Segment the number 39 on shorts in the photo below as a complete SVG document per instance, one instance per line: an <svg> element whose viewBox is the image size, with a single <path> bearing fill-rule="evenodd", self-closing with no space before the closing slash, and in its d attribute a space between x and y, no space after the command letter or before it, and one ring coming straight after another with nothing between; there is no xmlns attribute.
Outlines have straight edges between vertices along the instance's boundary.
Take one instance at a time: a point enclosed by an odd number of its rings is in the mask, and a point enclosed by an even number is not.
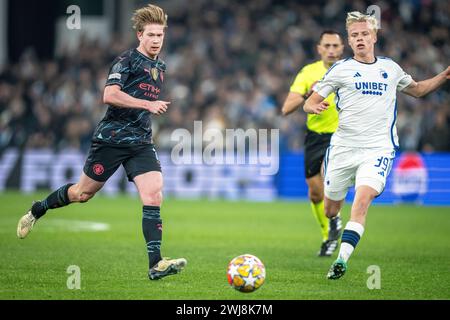
<svg viewBox="0 0 450 320"><path fill-rule="evenodd" d="M378 174L384 177L388 175L391 168L392 162L393 159L392 159L385 157L381 157L376 160L376 164L374 165L376 168L380 168L380 171L378 171Z"/></svg>

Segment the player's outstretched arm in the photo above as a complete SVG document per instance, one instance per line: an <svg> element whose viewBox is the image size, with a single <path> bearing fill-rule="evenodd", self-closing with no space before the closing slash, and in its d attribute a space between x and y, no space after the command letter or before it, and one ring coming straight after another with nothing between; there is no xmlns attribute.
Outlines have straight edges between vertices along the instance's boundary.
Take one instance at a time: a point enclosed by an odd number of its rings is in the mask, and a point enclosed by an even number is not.
<svg viewBox="0 0 450 320"><path fill-rule="evenodd" d="M403 92L409 95L417 98L422 97L435 90L445 83L450 77L450 67L446 67L448 68L434 77L423 81L416 82L412 80L412 83L401 92Z"/></svg>
<svg viewBox="0 0 450 320"><path fill-rule="evenodd" d="M303 110L307 113L315 114L319 114L324 111L328 109L329 105L328 101L324 101L325 98L324 98L316 92L313 92L309 98L306 101L303 107Z"/></svg>
<svg viewBox="0 0 450 320"><path fill-rule="evenodd" d="M111 85L105 87L103 101L105 104L112 105L116 107L143 109L147 110L152 113L160 115L166 112L170 102L162 101L150 101L142 99L138 99L131 96L122 91L120 85Z"/></svg>
<svg viewBox="0 0 450 320"><path fill-rule="evenodd" d="M305 101L304 97L300 94L295 92L289 92L289 93L282 107L282 115L285 116L290 114L297 110L302 106Z"/></svg>

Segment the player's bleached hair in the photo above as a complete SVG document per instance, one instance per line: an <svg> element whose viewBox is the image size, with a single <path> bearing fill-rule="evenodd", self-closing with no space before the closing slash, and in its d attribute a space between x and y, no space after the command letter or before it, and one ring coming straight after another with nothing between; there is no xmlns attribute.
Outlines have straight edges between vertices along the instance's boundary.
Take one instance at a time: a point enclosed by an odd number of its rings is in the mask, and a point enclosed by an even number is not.
<svg viewBox="0 0 450 320"><path fill-rule="evenodd" d="M148 4L148 5L135 11L133 16L131 20L133 21L133 29L139 32L144 31L145 26L149 24L158 24L167 27L167 21L168 17L165 13L163 9L155 5Z"/></svg>
<svg viewBox="0 0 450 320"><path fill-rule="evenodd" d="M378 29L378 23L377 19L373 16L371 15L367 15L357 11L355 11L347 13L346 24L346 28L348 31L349 26L354 23L359 22L368 22L370 26L373 30L376 33Z"/></svg>

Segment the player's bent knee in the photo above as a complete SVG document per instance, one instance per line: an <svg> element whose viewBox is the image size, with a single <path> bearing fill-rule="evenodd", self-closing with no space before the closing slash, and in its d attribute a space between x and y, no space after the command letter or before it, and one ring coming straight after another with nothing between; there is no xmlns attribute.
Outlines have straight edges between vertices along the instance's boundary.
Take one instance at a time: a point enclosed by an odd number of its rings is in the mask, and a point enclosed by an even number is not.
<svg viewBox="0 0 450 320"><path fill-rule="evenodd" d="M142 200L144 205L153 206L161 206L163 199L162 192L158 192L154 193L150 193L143 195L142 196Z"/></svg>
<svg viewBox="0 0 450 320"><path fill-rule="evenodd" d="M315 192L310 192L309 195L309 199L314 203L318 203L322 201L323 199L323 194Z"/></svg>
<svg viewBox="0 0 450 320"><path fill-rule="evenodd" d="M324 210L325 214L328 218L332 218L338 215L342 205L342 200L333 200L327 197L325 199L324 206Z"/></svg>
<svg viewBox="0 0 450 320"><path fill-rule="evenodd" d="M375 198L376 196L380 194L384 187L384 185L377 181L373 179L368 181L373 182L369 185L363 185L358 187L357 190L357 194L355 198L354 204L353 206L357 209L365 211L370 205Z"/></svg>
<svg viewBox="0 0 450 320"><path fill-rule="evenodd" d="M325 193L325 197L324 208L325 214L328 218L332 218L338 215L338 214L341 209L342 203L346 196L347 192L348 191L342 191L332 192L326 189Z"/></svg>
<svg viewBox="0 0 450 320"><path fill-rule="evenodd" d="M376 179L370 178L359 178L355 187L356 191L363 195L364 197L368 197L372 199L374 199L377 195L381 194L384 189L385 185L383 182ZM363 189L362 193L361 189Z"/></svg>

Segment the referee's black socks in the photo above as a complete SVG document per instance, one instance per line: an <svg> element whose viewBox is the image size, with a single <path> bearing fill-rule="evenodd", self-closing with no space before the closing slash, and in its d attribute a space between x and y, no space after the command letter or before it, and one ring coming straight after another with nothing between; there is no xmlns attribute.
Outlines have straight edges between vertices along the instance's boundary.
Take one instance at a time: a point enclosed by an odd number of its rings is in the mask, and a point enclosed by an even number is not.
<svg viewBox="0 0 450 320"><path fill-rule="evenodd" d="M41 201L34 203L31 209L33 215L37 220L41 217L46 213L48 209L53 209L62 207L67 206L70 202L68 194L68 190L73 184L70 183L63 186L58 189L52 193L45 199Z"/></svg>

